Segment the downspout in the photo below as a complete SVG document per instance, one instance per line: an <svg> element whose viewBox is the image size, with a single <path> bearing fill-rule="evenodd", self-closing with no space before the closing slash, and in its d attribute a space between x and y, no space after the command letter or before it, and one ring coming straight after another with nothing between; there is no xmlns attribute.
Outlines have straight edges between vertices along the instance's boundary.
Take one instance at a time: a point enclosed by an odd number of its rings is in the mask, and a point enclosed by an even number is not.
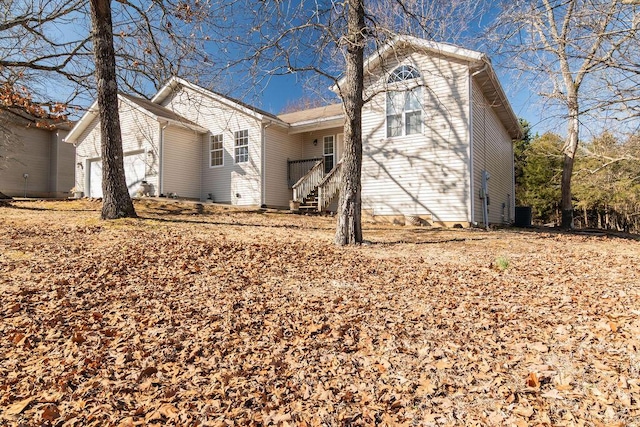
<svg viewBox="0 0 640 427"><path fill-rule="evenodd" d="M266 153L266 130L273 122L269 122L267 123L262 123L261 142L261 203L260 208L266 208Z"/></svg>
<svg viewBox="0 0 640 427"><path fill-rule="evenodd" d="M159 122L159 128L160 132L159 139L159 146L158 177L158 196L163 195L164 193L164 186L163 182L164 176L164 152L163 154L164 148L164 131L168 125L168 122Z"/></svg>
<svg viewBox="0 0 640 427"><path fill-rule="evenodd" d="M488 186L488 182L490 175L488 171L484 170L482 172L482 184L481 193L483 204L483 219L485 230L489 230L488 206L489 202Z"/></svg>
<svg viewBox="0 0 640 427"><path fill-rule="evenodd" d="M470 216L471 224L475 226L477 222L475 218L475 199L474 176L474 165L473 167L474 158L473 123L473 77L483 72L485 72L489 64L483 59L484 64L482 68L470 74L468 79L469 107L469 162L470 184Z"/></svg>
<svg viewBox="0 0 640 427"><path fill-rule="evenodd" d="M511 160L512 182L512 190L510 198L510 203L508 215L509 221L509 225L512 225L513 220L515 215L511 215L515 213L515 170L514 149L514 145L512 140L511 147Z"/></svg>

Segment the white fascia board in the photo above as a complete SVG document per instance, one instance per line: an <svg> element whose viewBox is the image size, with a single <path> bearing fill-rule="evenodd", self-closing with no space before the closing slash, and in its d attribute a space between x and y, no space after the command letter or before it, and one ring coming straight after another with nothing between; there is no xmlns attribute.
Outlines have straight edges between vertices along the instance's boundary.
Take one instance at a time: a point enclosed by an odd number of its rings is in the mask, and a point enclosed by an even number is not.
<svg viewBox="0 0 640 427"><path fill-rule="evenodd" d="M338 115L318 120L308 120L295 123L291 124L289 130L289 134L296 134L311 131L327 129L343 126L344 124L344 115Z"/></svg>
<svg viewBox="0 0 640 427"><path fill-rule="evenodd" d="M179 80L183 80L174 76L169 79L153 97L151 100L151 102L159 104L164 100L173 89L178 82L179 84Z"/></svg>
<svg viewBox="0 0 640 427"><path fill-rule="evenodd" d="M318 119L313 119L301 121L293 123L290 124L291 127L303 126L311 124L319 124L323 122L331 121L339 119L344 119L344 115L340 113L340 115L331 116Z"/></svg>
<svg viewBox="0 0 640 427"><path fill-rule="evenodd" d="M207 133L210 131L209 130L198 125L186 123L171 119L165 118L158 118L157 120L162 123L162 122L166 122L167 124L176 126L184 128L200 133Z"/></svg>
<svg viewBox="0 0 640 427"><path fill-rule="evenodd" d="M97 99L92 104L82 117L74 126L69 132L64 139L64 143L75 143L80 135L92 121L98 113Z"/></svg>

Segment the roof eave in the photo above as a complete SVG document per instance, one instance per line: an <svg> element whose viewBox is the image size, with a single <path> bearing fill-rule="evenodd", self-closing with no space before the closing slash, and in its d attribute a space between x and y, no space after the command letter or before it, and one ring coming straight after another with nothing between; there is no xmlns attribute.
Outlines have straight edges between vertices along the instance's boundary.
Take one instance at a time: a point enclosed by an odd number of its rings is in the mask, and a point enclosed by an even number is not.
<svg viewBox="0 0 640 427"><path fill-rule="evenodd" d="M159 123L166 123L166 124L184 128L191 130L198 133L205 134L209 132L209 130L196 124L191 124L163 117L155 117Z"/></svg>
<svg viewBox="0 0 640 427"><path fill-rule="evenodd" d="M92 104L82 117L72 128L63 140L64 142L69 143L76 143L77 139L80 135L86 128L96 116L98 112L97 107L97 100L92 103Z"/></svg>
<svg viewBox="0 0 640 427"><path fill-rule="evenodd" d="M297 134L311 131L327 129L343 126L344 124L344 115L339 115L317 120L307 120L291 124L289 130L289 134Z"/></svg>
<svg viewBox="0 0 640 427"><path fill-rule="evenodd" d="M118 100L126 103L131 107L147 115L156 121L188 129L200 133L207 133L209 130L196 124L185 123L181 121L159 116L139 105L118 93ZM87 111L71 130L64 139L65 142L70 143L76 143L78 138L91 122L98 115L98 110L97 101L95 101Z"/></svg>
<svg viewBox="0 0 640 427"><path fill-rule="evenodd" d="M487 76L499 101L499 108L503 111L497 111L496 113L505 127L510 136L514 141L522 138L524 133L519 120L512 108L496 74L490 62L487 57L485 64L488 66L480 70L480 74L486 73ZM485 91L482 92L486 95Z"/></svg>

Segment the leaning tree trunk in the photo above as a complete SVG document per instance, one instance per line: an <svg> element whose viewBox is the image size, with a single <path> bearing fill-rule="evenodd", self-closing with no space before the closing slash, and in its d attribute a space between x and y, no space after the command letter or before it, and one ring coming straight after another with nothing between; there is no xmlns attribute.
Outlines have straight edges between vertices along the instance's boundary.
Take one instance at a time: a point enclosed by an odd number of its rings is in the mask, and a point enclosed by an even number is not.
<svg viewBox="0 0 640 427"><path fill-rule="evenodd" d="M345 144L343 157L342 176L342 183L339 194L338 213L335 241L336 245L358 244L362 243L361 206L362 135L362 116L364 77L364 35L365 31L364 12L364 0L348 0L348 28L346 40L347 47L345 84L343 88L343 106L346 118L344 129Z"/></svg>
<svg viewBox="0 0 640 427"><path fill-rule="evenodd" d="M90 0L93 31L92 38L94 46L95 68L101 135L101 154L103 175L102 179L103 203L101 215L103 219L112 219L137 216L127 188L123 163L123 153L121 132L118 109L117 87L115 65L115 53L113 40L112 17L110 0Z"/></svg>
<svg viewBox="0 0 640 427"><path fill-rule="evenodd" d="M578 145L579 115L576 101L575 106L571 105L569 109L569 119L567 140L564 149L564 155L562 176L561 185L561 214L562 212L561 228L566 229L574 229L573 209L571 185L575 156L577 152Z"/></svg>

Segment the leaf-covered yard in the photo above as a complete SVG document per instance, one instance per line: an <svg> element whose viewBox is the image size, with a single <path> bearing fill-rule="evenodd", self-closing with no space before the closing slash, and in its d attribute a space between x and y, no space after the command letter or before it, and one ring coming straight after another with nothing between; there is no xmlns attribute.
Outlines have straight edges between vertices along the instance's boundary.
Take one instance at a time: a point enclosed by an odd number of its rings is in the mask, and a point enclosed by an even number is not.
<svg viewBox="0 0 640 427"><path fill-rule="evenodd" d="M337 248L332 245L334 220L272 212L260 213L207 206L198 212L194 204L138 202L139 220L98 221L99 204L89 201L15 202L0 209L0 425L77 426L132 425L278 425L282 426L397 425L421 426L640 425L640 241L631 238L518 230L480 231L365 225L365 237L371 244L355 248Z"/></svg>

